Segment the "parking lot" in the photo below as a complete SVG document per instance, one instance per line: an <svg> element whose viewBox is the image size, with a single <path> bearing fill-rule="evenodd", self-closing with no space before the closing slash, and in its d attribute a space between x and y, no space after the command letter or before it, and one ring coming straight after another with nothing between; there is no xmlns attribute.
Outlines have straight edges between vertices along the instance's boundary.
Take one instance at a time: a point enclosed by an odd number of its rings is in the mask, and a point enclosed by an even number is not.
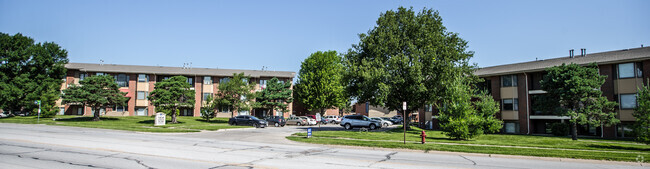
<svg viewBox="0 0 650 169"><path fill-rule="evenodd" d="M165 135L177 135L185 137L205 138L218 140L231 141L235 141L244 140L252 142L271 143L299 144L284 138L298 132L307 132L308 128L312 128L312 132L325 131L339 131L346 130L338 124L327 124L325 125L302 126L288 125L281 127L274 127L272 126L264 128L254 128L232 129L213 131L208 131L196 133L182 133L170 134L162 133ZM396 127L399 125L393 125L386 128L382 128L374 130L370 130L370 132L385 131ZM360 131L360 128L355 128L349 131Z"/></svg>

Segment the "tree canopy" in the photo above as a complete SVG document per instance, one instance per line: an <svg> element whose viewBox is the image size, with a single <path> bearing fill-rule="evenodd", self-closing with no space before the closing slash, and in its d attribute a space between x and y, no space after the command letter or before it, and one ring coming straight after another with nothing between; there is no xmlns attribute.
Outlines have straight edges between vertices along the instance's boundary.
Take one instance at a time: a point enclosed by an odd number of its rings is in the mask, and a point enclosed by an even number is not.
<svg viewBox="0 0 650 169"><path fill-rule="evenodd" d="M93 76L87 77L83 80L79 81L79 85L71 85L68 89L63 90L62 101L65 104L80 104L91 107L94 111L94 116L93 121L100 121L100 110L105 109L108 107L113 107L117 105L125 105L129 98L125 97L126 93L119 91L119 88L113 77L106 75L101 75L97 76Z"/></svg>
<svg viewBox="0 0 650 169"><path fill-rule="evenodd" d="M616 117L616 113L614 109L617 103L608 100L602 94L600 88L605 81L606 76L601 76L595 63L585 67L573 63L571 64L563 64L559 66L555 66L547 69L547 73L540 82L541 88L548 93L540 96L538 101L547 105L543 107L553 108L550 111L557 115L564 116L569 116L572 124L572 139L577 141L577 124L584 125L588 124L595 127L603 125L609 126L620 122Z"/></svg>
<svg viewBox="0 0 650 169"><path fill-rule="evenodd" d="M633 114L636 120L634 126L634 130L637 138L636 140L641 143L650 144L650 84L640 89L637 97L637 101L638 105L635 110Z"/></svg>
<svg viewBox="0 0 650 169"><path fill-rule="evenodd" d="M156 109L167 110L163 111L172 117L171 123L177 123L178 108L193 108L195 103L195 91L190 89L192 86L187 82L187 78L183 76L175 76L170 78L169 78L155 84L154 89L150 94L148 98L155 107L156 105Z"/></svg>
<svg viewBox="0 0 650 169"><path fill-rule="evenodd" d="M232 78L223 83L219 83L219 92L215 93L215 97L214 102L219 106L227 106L232 107L232 112L231 117L234 117L234 112L238 112L242 110L249 111L252 107L252 101L255 97L255 93L253 91L257 83L250 82L250 77L246 76L243 72L241 73L234 73Z"/></svg>
<svg viewBox="0 0 650 169"><path fill-rule="evenodd" d="M472 89L470 84L471 78L459 77L451 84L450 84L446 91L445 97L439 106L439 115L440 127L444 134L454 139L461 139L465 140L473 138L485 133L493 133L499 131L502 127L503 122L495 117L495 115L499 110L499 106L490 95L483 93L475 94L476 89ZM472 102L472 98L478 99Z"/></svg>
<svg viewBox="0 0 650 169"><path fill-rule="evenodd" d="M442 25L442 20L437 11L430 9L424 9L417 14L412 8L408 9L401 7L396 11L391 10L381 14L377 21L377 25L366 34L359 34L360 43L353 46L345 56L347 89L351 96L361 102L368 102L372 105L385 107L390 110L402 110L402 102L407 102L406 119L410 112L423 108L426 104L433 104L441 100L446 89L453 82L456 77L467 76L472 76L471 72L472 68L468 63L469 59L473 56L473 52L467 50L467 42L459 37L457 33L450 32Z"/></svg>
<svg viewBox="0 0 650 169"><path fill-rule="evenodd" d="M270 110L269 114L274 110L284 112L286 112L288 108L288 104L293 102L292 92L291 87L291 82L281 82L278 78L274 77L267 82L266 87L262 90L257 93L256 103L259 107Z"/></svg>
<svg viewBox="0 0 650 169"><path fill-rule="evenodd" d="M67 51L55 43L51 42L35 43L32 38L24 36L19 33L12 36L4 33L0 33L0 108L11 113L15 111L36 111L39 106L33 103L37 100L44 100L42 104L51 106L56 104L56 100L51 97L52 93L56 93L57 97L66 74L66 70L64 66L68 62L67 55ZM47 100L41 97L48 93L50 97Z"/></svg>
<svg viewBox="0 0 650 169"><path fill-rule="evenodd" d="M307 107L310 111L319 109L322 115L326 109L345 106L348 101L345 92L345 87L342 77L344 69L342 62L342 58L338 55L336 51L327 51L325 52L319 51L312 54L302 62L295 90L299 101Z"/></svg>

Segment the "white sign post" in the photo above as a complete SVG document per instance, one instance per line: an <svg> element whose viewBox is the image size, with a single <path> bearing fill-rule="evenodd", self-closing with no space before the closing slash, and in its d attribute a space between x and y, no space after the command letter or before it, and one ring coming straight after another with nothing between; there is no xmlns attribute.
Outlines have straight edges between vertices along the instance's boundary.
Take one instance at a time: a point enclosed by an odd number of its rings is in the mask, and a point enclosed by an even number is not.
<svg viewBox="0 0 650 169"><path fill-rule="evenodd" d="M166 115L163 113L156 113L155 122L155 126L161 126L165 125L166 121Z"/></svg>
<svg viewBox="0 0 650 169"><path fill-rule="evenodd" d="M317 123L319 124L319 127L320 129L321 117L320 113L316 113L316 117L315 115Z"/></svg>
<svg viewBox="0 0 650 169"><path fill-rule="evenodd" d="M406 126L408 123L404 120L406 120L406 116L407 104L406 102L403 102L403 116L402 116L404 132L404 143L405 145L406 131Z"/></svg>

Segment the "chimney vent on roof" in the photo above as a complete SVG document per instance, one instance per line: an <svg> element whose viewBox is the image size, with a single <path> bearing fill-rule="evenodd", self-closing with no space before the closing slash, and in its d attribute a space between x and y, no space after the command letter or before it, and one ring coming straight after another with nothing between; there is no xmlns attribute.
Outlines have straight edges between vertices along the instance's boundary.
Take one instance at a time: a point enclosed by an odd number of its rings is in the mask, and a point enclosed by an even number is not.
<svg viewBox="0 0 650 169"><path fill-rule="evenodd" d="M570 49L572 50L569 50L569 56L570 58L574 58L574 49Z"/></svg>
<svg viewBox="0 0 650 169"><path fill-rule="evenodd" d="M586 50L587 49L583 48L581 50L581 55L583 58L586 54Z"/></svg>

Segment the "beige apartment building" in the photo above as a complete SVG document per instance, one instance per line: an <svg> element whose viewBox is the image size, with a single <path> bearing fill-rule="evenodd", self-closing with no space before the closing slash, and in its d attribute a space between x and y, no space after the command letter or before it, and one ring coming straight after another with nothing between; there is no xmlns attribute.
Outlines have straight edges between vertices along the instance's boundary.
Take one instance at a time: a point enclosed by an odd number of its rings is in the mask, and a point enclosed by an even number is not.
<svg viewBox="0 0 650 169"><path fill-rule="evenodd" d="M102 110L101 115L112 116L149 116L155 114L156 110L147 98L148 94L153 91L156 83L173 76L185 76L195 92L195 103L194 108L180 110L180 116L200 116L200 107L204 104L207 97L212 96L218 91L219 84L229 81L232 77L234 73L243 73L251 78L248 80L256 83L255 91L259 91L266 87L266 83L274 77L286 83L292 83L296 72L282 71L252 70L218 69L208 68L173 67L126 65L104 64L76 63L71 63L64 65L67 69L67 74L61 87L64 89L73 84L77 84L86 77L97 75L110 75L114 77L122 92L127 92L126 97L129 97L126 105L113 107ZM61 105L59 100L60 114L73 115L91 115L93 111L90 107L81 105L69 104ZM235 115L247 115L262 116L270 110L258 109L253 109L234 112ZM230 117L233 112L227 107L220 107L216 116L221 117ZM274 111L270 114L275 115L289 117L292 113L292 107L290 103L288 112L278 112Z"/></svg>

